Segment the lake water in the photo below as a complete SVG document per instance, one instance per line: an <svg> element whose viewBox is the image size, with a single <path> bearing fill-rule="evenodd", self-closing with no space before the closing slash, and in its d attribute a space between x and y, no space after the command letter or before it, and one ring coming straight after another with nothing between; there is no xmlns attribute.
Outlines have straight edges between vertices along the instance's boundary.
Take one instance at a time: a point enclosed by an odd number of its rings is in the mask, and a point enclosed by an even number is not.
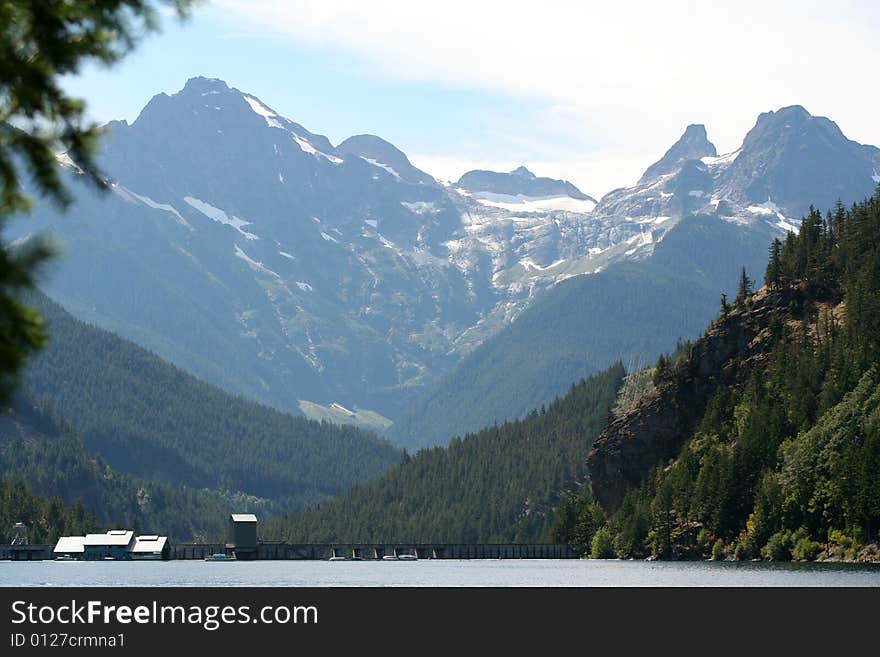
<svg viewBox="0 0 880 657"><path fill-rule="evenodd" d="M405 586L428 587L490 586L585 587L630 586L729 586L752 587L785 586L880 586L880 565L840 564L780 564L749 562L673 562L570 560L423 560L415 562L389 562L269 561L228 563L195 561L145 562L0 562L0 586L299 586L322 587L345 586Z"/></svg>

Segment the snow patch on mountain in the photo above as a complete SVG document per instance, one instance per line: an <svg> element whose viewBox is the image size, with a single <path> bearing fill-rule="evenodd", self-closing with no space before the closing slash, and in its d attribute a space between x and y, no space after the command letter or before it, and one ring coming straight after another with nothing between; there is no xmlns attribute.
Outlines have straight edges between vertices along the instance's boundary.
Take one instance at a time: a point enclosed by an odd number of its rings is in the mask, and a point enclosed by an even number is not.
<svg viewBox="0 0 880 657"><path fill-rule="evenodd" d="M296 284L299 289L303 291L307 291L309 292L313 291L313 289L311 285L305 282L300 281L296 281Z"/></svg>
<svg viewBox="0 0 880 657"><path fill-rule="evenodd" d="M873 168L872 175L872 180L876 183L880 184L880 174L878 174L877 170Z"/></svg>
<svg viewBox="0 0 880 657"><path fill-rule="evenodd" d="M253 268L277 278L281 279L281 276L258 261L251 258L236 244L234 252L235 256L243 260Z"/></svg>
<svg viewBox="0 0 880 657"><path fill-rule="evenodd" d="M428 202L422 201L412 202L402 201L400 204L415 214L434 214L440 211L439 210L434 202Z"/></svg>
<svg viewBox="0 0 880 657"><path fill-rule="evenodd" d="M372 158L362 156L358 156L363 160L376 167L384 170L392 175L395 179L400 180L401 178L400 174L390 166L382 163Z"/></svg>
<svg viewBox="0 0 880 657"><path fill-rule="evenodd" d="M251 223L235 216L230 216L222 210L206 202L194 197L189 196L185 196L184 201L205 216L216 222L233 227L237 231L248 240L256 240L260 238L256 235L242 229Z"/></svg>
<svg viewBox="0 0 880 657"><path fill-rule="evenodd" d="M161 210L170 213L175 216L177 223L186 227L192 230L192 227L173 206L169 204L159 203L145 195L138 194L120 185L120 187L126 191L135 198L145 205L154 209Z"/></svg>
<svg viewBox="0 0 880 657"><path fill-rule="evenodd" d="M542 272L555 268L566 262L566 258L562 258L555 261L548 265L543 266L536 263L530 258L524 258L519 261L519 264L528 271L531 270Z"/></svg>
<svg viewBox="0 0 880 657"><path fill-rule="evenodd" d="M332 163L337 165L342 163L344 159L330 155L316 149L307 141L295 133L291 132L294 141L298 144L302 151L314 156L324 158Z"/></svg>
<svg viewBox="0 0 880 657"><path fill-rule="evenodd" d="M334 164L341 164L344 159L331 155L327 154L317 149L305 139L288 128L290 127L283 125L282 121L290 123L288 119L282 117L255 98L244 93L242 97L254 113L264 118L269 127L276 128L289 131L294 141L298 144L302 151L314 156L324 158ZM277 144L275 146L275 153L278 154Z"/></svg>
<svg viewBox="0 0 880 657"><path fill-rule="evenodd" d="M534 197L534 196L501 194L489 192L470 192L461 188L455 190L462 195L472 197L481 205L503 209L515 212L540 212L561 211L585 213L592 212L596 205L594 200L582 200L563 195Z"/></svg>
<svg viewBox="0 0 880 657"><path fill-rule="evenodd" d="M254 97L245 94L242 96L253 112L267 119L273 118L278 116L276 113L264 105ZM270 123L269 125L276 128Z"/></svg>
<svg viewBox="0 0 880 657"><path fill-rule="evenodd" d="M797 232L797 227L790 223L780 210L776 203L769 199L761 204L748 206L745 210L753 214L765 217L774 217L778 220L774 225L783 230L789 232Z"/></svg>
<svg viewBox="0 0 880 657"><path fill-rule="evenodd" d="M729 153L715 157L704 157L700 159L701 162L707 165L710 169L726 167L735 161L740 154L742 150L741 148Z"/></svg>
<svg viewBox="0 0 880 657"><path fill-rule="evenodd" d="M384 247L397 251L397 248L395 244L380 234L377 233L377 237Z"/></svg>
<svg viewBox="0 0 880 657"><path fill-rule="evenodd" d="M82 170L72 159L66 152L61 152L55 154L56 161L62 166L73 171L78 174L83 174Z"/></svg>

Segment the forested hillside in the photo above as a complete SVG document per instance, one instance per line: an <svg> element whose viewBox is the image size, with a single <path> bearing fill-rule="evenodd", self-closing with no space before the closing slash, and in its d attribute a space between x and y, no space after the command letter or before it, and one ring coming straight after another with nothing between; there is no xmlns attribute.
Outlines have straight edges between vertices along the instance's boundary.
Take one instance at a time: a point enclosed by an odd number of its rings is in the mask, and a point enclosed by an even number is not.
<svg viewBox="0 0 880 657"><path fill-rule="evenodd" d="M16 522L22 522L27 524L29 541L33 544L53 544L60 535L80 535L99 530L100 526L98 519L81 504L66 507L59 498L38 496L28 491L21 480L9 482L0 481L0 543L8 543L12 540L11 531Z"/></svg>
<svg viewBox="0 0 880 657"><path fill-rule="evenodd" d="M280 510L269 501L228 491L200 490L137 478L114 470L98 456L87 454L80 438L48 409L38 409L28 400L19 395L13 408L0 416L0 481L22 481L31 493L58 499L66 505L81 504L104 526L135 528L146 533L169 535L173 540L218 539L225 531L226 514L234 510L253 511L264 517ZM14 508L2 512L15 515Z"/></svg>
<svg viewBox="0 0 880 657"><path fill-rule="evenodd" d="M537 541L546 534L559 491L570 488L584 476L583 455L604 425L625 371L619 363L608 370L572 386L566 396L518 421L501 424L461 438L454 438L448 447L427 449L405 459L374 484L361 487L312 509L293 513L269 523L268 536L294 542L329 541L441 541L454 542Z"/></svg>
<svg viewBox="0 0 880 657"><path fill-rule="evenodd" d="M566 499L556 516L555 537L595 556L631 556L793 559L876 558L880 513L880 189L874 197L847 210L841 206L824 216L814 210L804 219L798 235L772 242L763 289L755 293L747 276L741 277L738 296L727 304L702 339L657 363L655 391L604 431L587 458L595 502L587 490ZM626 457L630 454L654 455L655 461Z"/></svg>
<svg viewBox="0 0 880 657"><path fill-rule="evenodd" d="M29 364L24 379L25 390L38 406L52 408L81 437L87 453L100 456L113 470L147 480L259 497L293 509L341 493L356 484L371 481L400 459L400 452L372 434L352 428L318 423L284 414L228 394L198 380L127 341L76 320L47 298L41 297L34 301L47 321L50 345Z"/></svg>

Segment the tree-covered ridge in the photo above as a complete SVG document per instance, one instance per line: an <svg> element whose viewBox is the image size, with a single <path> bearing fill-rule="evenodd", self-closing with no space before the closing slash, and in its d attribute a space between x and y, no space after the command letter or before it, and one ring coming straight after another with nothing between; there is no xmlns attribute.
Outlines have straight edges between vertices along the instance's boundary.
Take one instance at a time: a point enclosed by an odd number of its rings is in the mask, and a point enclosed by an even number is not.
<svg viewBox="0 0 880 657"><path fill-rule="evenodd" d="M256 512L262 517L279 510L267 501L221 491L190 488L141 479L115 471L98 456L87 454L80 438L48 409L39 409L19 395L13 408L0 415L0 481L23 481L29 491L38 495L59 498L65 504L83 504L103 526L134 528L145 533L154 533L171 536L172 540L217 539L224 534L226 515L231 511L244 510ZM7 511L15 516L15 509Z"/></svg>
<svg viewBox="0 0 880 657"><path fill-rule="evenodd" d="M452 440L448 447L426 449L406 458L374 484L358 488L314 508L290 514L268 524L268 534L294 542L327 541L437 541L452 542L537 541L546 535L559 491L570 488L585 475L582 455L603 427L623 377L623 367L619 364L572 387L567 395L522 420L495 426Z"/></svg>
<svg viewBox="0 0 880 657"><path fill-rule="evenodd" d="M290 509L303 506L338 494L359 483L373 480L400 459L400 452L378 437L351 427L341 427L297 418L231 395L198 380L127 341L76 320L47 298L41 297L34 302L47 322L51 338L49 346L27 366L24 383L29 395L39 406L53 408L81 437L87 452L98 455L116 471L147 479L195 488L222 490L269 499Z"/></svg>
<svg viewBox="0 0 880 657"><path fill-rule="evenodd" d="M53 544L61 535L82 535L99 530L101 526L95 515L87 511L81 503L66 507L60 498L39 496L29 492L21 480L6 482L0 481L0 543L9 543L12 538L12 529L16 522L23 522L27 527L27 537L32 544Z"/></svg>
<svg viewBox="0 0 880 657"><path fill-rule="evenodd" d="M676 457L656 464L640 486L630 488L617 508L602 508L586 489L566 499L556 516L554 536L593 556L629 556L796 559L831 558L871 558L880 539L880 211L880 189L874 197L847 210L841 206L824 216L812 209L797 234L772 243L763 289L754 294L748 276L741 277L739 294L731 306L723 299L722 312L704 337L674 357L660 359L655 377L660 403L669 404L710 381L718 382ZM707 368L706 345L727 335L734 339L749 323L761 326L750 342L719 367ZM631 427L650 407L645 403L605 432L596 447L627 425Z"/></svg>

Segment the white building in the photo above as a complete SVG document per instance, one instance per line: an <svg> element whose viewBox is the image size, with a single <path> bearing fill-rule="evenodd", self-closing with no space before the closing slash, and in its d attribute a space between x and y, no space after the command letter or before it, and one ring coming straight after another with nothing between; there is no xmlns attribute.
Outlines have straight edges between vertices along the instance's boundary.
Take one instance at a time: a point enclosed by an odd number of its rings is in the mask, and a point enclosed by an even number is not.
<svg viewBox="0 0 880 657"><path fill-rule="evenodd" d="M83 559L84 549L84 543L85 537L81 536L65 536L60 537L53 551L53 558L61 560L79 560Z"/></svg>
<svg viewBox="0 0 880 657"><path fill-rule="evenodd" d="M135 536L133 531L125 530L111 530L102 534L89 534L85 536L69 536L60 538L53 551L54 558L61 560L161 560L170 558L170 546L167 537L155 535Z"/></svg>
<svg viewBox="0 0 880 657"><path fill-rule="evenodd" d="M167 537L154 535L136 537L135 542L130 551L130 558L134 560L158 560L167 559L170 551L170 546L168 542Z"/></svg>

